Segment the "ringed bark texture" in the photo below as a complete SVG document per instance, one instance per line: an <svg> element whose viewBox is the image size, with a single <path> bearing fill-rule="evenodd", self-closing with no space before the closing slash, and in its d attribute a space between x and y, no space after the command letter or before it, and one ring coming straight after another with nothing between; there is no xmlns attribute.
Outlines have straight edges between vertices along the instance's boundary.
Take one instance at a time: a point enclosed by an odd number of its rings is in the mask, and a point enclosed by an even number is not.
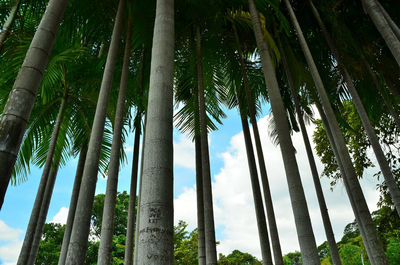
<svg viewBox="0 0 400 265"><path fill-rule="evenodd" d="M157 0L151 63L149 95L145 136L145 146L143 158L143 171L140 203L139 229L137 245L137 255L135 265L173 264L173 134L173 83L174 61L174 0Z"/></svg>
<svg viewBox="0 0 400 265"><path fill-rule="evenodd" d="M28 50L24 61L18 74L0 119L0 162L1 166L0 171L0 210L4 201L4 197L11 177L12 172L20 147L35 100L37 91L42 79L45 68L47 65L50 53L52 49L55 38L67 4L68 0L50 0L40 23Z"/></svg>

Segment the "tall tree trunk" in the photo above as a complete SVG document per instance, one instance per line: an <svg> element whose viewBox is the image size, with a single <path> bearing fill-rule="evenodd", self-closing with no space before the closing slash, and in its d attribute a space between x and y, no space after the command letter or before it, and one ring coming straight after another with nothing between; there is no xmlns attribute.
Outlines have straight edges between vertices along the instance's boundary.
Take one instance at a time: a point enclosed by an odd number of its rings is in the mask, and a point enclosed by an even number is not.
<svg viewBox="0 0 400 265"><path fill-rule="evenodd" d="M47 209L43 209L43 201L50 201L51 195L48 190L51 187L47 188L52 167L55 150L59 134L65 111L67 102L67 96L66 91L62 99L61 103L54 127L52 134L42 175L38 190L30 218L22 247L20 253L17 264L20 265L27 265L30 258L30 254L32 250L32 242L36 239L34 238L38 236L40 242L41 234L36 236L36 230L42 231L41 226L43 227L44 225L40 225L40 217L44 214L43 211L45 211L47 216ZM50 196L50 198L46 198L46 194Z"/></svg>
<svg viewBox="0 0 400 265"><path fill-rule="evenodd" d="M36 32L33 38L22 65L9 96L8 100L0 119L0 162L1 166L0 171L0 209L1 209L12 172L20 147L35 100L37 91L42 79L45 68L47 64L49 55L52 49L53 43L65 10L67 2L67 0L50 0Z"/></svg>
<svg viewBox="0 0 400 265"><path fill-rule="evenodd" d="M247 103L249 107L250 121L252 125L258 159L261 178L263 187L264 197L271 240L274 257L275 265L283 265L283 260L281 248L277 226L274 211L269 183L266 168L264 157L256 116L255 103L251 93L251 89L248 78L242 51L240 47L240 42L236 27L234 24L233 28L238 49L239 59L240 66L246 95Z"/></svg>
<svg viewBox="0 0 400 265"><path fill-rule="evenodd" d="M257 9L253 0L248 0L249 4L252 22L264 72L264 76L268 89L272 111L277 126L279 141L285 169L296 227L299 242L304 264L320 264L315 239L312 228L309 213L299 172L295 155L295 150L291 141L286 114L272 62L268 50L267 46L264 40Z"/></svg>
<svg viewBox="0 0 400 265"><path fill-rule="evenodd" d="M87 247L87 242L89 234L91 213L93 204L98 172L99 159L102 143L106 113L108 106L109 98L114 72L115 64L117 59L119 43L123 24L123 17L126 1L121 0L119 4L114 26L110 48L108 54L97 104L95 116L88 147L88 149L78 201L66 260L66 265L84 264Z"/></svg>
<svg viewBox="0 0 400 265"><path fill-rule="evenodd" d="M87 152L87 142L82 147L80 153L78 161L72 193L70 201L69 209L63 239L58 265L64 265L65 263L68 247L71 235L73 222L75 214L82 178L84 166L86 158Z"/></svg>
<svg viewBox="0 0 400 265"><path fill-rule="evenodd" d="M203 73L201 47L201 39L200 26L196 25L196 49L197 71L199 102L200 130L201 153L202 159L202 170L203 188L204 210L204 222L205 238L206 260L206 265L217 265L217 260L214 219L212 191L210 167L208 143L207 122L207 116L205 104Z"/></svg>
<svg viewBox="0 0 400 265"><path fill-rule="evenodd" d="M201 137L199 128L200 124L199 119L199 112L198 89L197 86L194 90L194 101L195 133L195 146L196 168L196 187L197 207L197 211L198 245L198 265L206 265L206 252L205 239L204 200L203 183L202 164L201 141Z"/></svg>
<svg viewBox="0 0 400 265"><path fill-rule="evenodd" d="M135 126L134 146L133 151L133 160L132 165L131 180L129 202L128 217L126 237L126 244L124 259L124 265L133 265L133 255L135 231L136 202L137 184L138 169L139 155L139 151L141 131L141 116L138 117L136 117Z"/></svg>
<svg viewBox="0 0 400 265"><path fill-rule="evenodd" d="M379 31L396 60L400 67L400 40L396 36L382 12L380 8L374 0L361 0L366 11L372 20L376 27L378 31Z"/></svg>
<svg viewBox="0 0 400 265"><path fill-rule="evenodd" d="M152 52L146 131L145 146L143 160L142 192L140 202L139 231L137 245L137 261L137 265L152 264L173 264L173 127L173 83L174 61L174 0L157 0Z"/></svg>
<svg viewBox="0 0 400 265"><path fill-rule="evenodd" d="M13 25L20 7L21 0L16 0L10 11L9 15L5 23L2 28L1 32L0 33L0 52L1 52L5 42L11 31L12 25Z"/></svg>
<svg viewBox="0 0 400 265"><path fill-rule="evenodd" d="M400 190L393 176L391 169L383 151L379 143L379 140L370 121L367 113L358 94L351 77L344 65L341 58L338 50L330 36L317 10L310 0L311 6L314 14L329 46L338 63L339 69L347 85L347 87L352 97L353 102L359 115L363 125L366 133L371 144L385 180L385 183L388 188L394 204L398 214L400 217Z"/></svg>
<svg viewBox="0 0 400 265"><path fill-rule="evenodd" d="M375 0L375 2L379 7L384 17L390 26L390 27L397 38L399 41L400 39L400 29L392 19L385 9L383 7L378 1L379 0Z"/></svg>
<svg viewBox="0 0 400 265"><path fill-rule="evenodd" d="M34 265L37 255L39 248L40 242L42 238L43 231L46 220L51 199L58 171L59 165L59 161L54 162L49 173L44 196L42 203L40 212L37 225L36 227L31 249L27 264L28 265Z"/></svg>
<svg viewBox="0 0 400 265"><path fill-rule="evenodd" d="M111 151L107 183L105 198L101 230L101 237L97 261L99 265L107 265L111 264L115 218L115 212L116 198L117 194L120 153L122 142L121 135L122 137L122 130L124 125L123 120L124 116L125 104L129 74L130 55L132 35L132 3L129 9L129 17L122 70L119 94L118 96L114 127L112 147Z"/></svg>
<svg viewBox="0 0 400 265"><path fill-rule="evenodd" d="M243 108L240 106L241 120L246 150L251 182L256 215L260 243L261 247L262 259L264 265L268 264L272 265L272 257L271 253L267 227L263 204L257 170L252 142L249 128L247 118L243 113Z"/></svg>
<svg viewBox="0 0 400 265"><path fill-rule="evenodd" d="M292 76L283 47L279 34L274 26L275 34L282 60L283 65L290 90L293 99L295 104L295 108L303 139L309 163L316 192L320 210L323 222L325 232L330 250L332 261L334 265L340 265L342 264L336 243L331 222L330 219L319 176L314 157L308 135L301 111L298 95L295 90Z"/></svg>
<svg viewBox="0 0 400 265"><path fill-rule="evenodd" d="M288 0L284 0L301 45L304 54L311 71L312 76L323 105L326 116L330 125L337 149L345 171L345 177L344 181L349 197L353 197L350 200L358 223L363 235L364 244L370 246L366 248L370 251L369 256L372 264L387 264L387 260L381 243L379 239L367 205L355 172L345 141L341 132L320 76L314 61L294 12Z"/></svg>

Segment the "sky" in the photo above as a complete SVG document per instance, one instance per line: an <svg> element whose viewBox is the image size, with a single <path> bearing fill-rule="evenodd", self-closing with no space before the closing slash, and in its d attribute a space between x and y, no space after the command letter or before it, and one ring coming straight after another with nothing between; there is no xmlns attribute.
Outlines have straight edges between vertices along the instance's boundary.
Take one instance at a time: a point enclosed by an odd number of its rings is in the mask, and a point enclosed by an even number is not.
<svg viewBox="0 0 400 265"><path fill-rule="evenodd" d="M216 235L216 240L221 243L216 247L218 252L226 255L236 249L247 252L261 259L260 247L246 153L239 115L236 110L226 110L227 117L219 129L209 135L209 142ZM9 186L3 207L0 213L0 265L11 265L16 264L40 180L41 170L33 167L28 180L17 186ZM269 137L269 113L264 113L258 121L279 233L283 253L299 250L294 221L280 149L272 143ZM175 225L180 220L187 222L189 231L196 228L196 219L195 155L194 146L190 139L175 129L174 134L174 215ZM300 133L295 133L292 138L296 151L296 157L306 196L315 237L318 245L326 240L306 154ZM321 181L335 235L337 242L341 239L345 225L353 221L354 217L344 186L340 183L331 191L328 178L322 176ZM47 222L65 223L78 159L74 159L59 171L48 214ZM361 183L370 211L376 210L379 194L376 190L377 180L372 176L379 169L375 168L366 170ZM133 136L131 133L124 148L127 154L127 163L120 169L118 191L129 191L132 155ZM96 194L106 192L106 179L100 176L96 188ZM318 170L322 172L323 166L315 154ZM307 130L311 136L315 126L309 125ZM376 160L369 152L373 162Z"/></svg>

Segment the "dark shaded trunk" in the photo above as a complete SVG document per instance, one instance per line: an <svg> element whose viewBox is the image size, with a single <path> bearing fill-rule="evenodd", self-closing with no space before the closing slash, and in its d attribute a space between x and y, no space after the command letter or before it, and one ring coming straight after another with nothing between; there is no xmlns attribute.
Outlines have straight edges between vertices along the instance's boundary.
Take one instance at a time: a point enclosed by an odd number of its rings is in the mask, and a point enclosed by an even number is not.
<svg viewBox="0 0 400 265"><path fill-rule="evenodd" d="M96 186L98 171L99 160L102 143L106 113L108 106L109 98L114 72L115 65L118 53L118 49L123 23L123 17L126 1L121 0L119 4L114 26L110 48L107 59L95 113L94 121L89 142L88 149L78 201L66 260L66 264L71 265L80 264L84 264L87 248L87 244L90 227L90 222L95 190Z"/></svg>
<svg viewBox="0 0 400 265"><path fill-rule="evenodd" d="M80 153L77 166L73 187L68 213L67 219L66 226L64 233L63 239L58 265L64 265L65 263L68 247L72 230L72 227L76 209L79 193L83 172L85 162L87 153L87 142L82 147Z"/></svg>
<svg viewBox="0 0 400 265"><path fill-rule="evenodd" d="M17 16L18 11L20 6L21 0L17 0L14 4L11 9L8 17L5 23L2 28L2 30L0 33L0 54L1 52L5 42L11 31L11 29Z"/></svg>
<svg viewBox="0 0 400 265"><path fill-rule="evenodd" d="M281 248L277 226L275 216L270 188L267 174L263 151L257 123L256 116L255 104L251 93L251 89L248 78L242 51L240 47L240 42L236 27L233 25L234 32L236 41L238 47L239 61L245 89L246 96L250 114L250 121L252 125L254 136L258 159L261 178L263 187L264 197L271 240L274 257L275 265L283 265L283 261Z"/></svg>
<svg viewBox="0 0 400 265"><path fill-rule="evenodd" d="M201 53L201 40L200 27L196 26L196 47L197 71L199 102L200 130L202 165L203 188L204 210L204 222L205 238L206 260L206 265L217 265L217 260L214 219L211 178L208 143L207 120L207 116L205 104L204 86L203 79L202 54Z"/></svg>
<svg viewBox="0 0 400 265"><path fill-rule="evenodd" d="M378 1L379 0L375 0L376 3L379 7L383 15L387 22L390 26L390 27L397 38L399 41L400 39L400 29L392 19L385 9L383 7Z"/></svg>
<svg viewBox="0 0 400 265"><path fill-rule="evenodd" d="M285 110L276 77L271 58L266 44L264 40L257 9L253 0L248 0L249 4L252 22L263 69L265 81L268 89L273 116L276 123L282 156L284 164L295 222L299 242L304 264L320 264L320 261L312 228L308 209L295 155L295 150L293 146L290 134Z"/></svg>
<svg viewBox="0 0 400 265"><path fill-rule="evenodd" d="M45 222L41 223L41 219L46 219L48 208L50 201L54 184L55 176L53 181L50 174L53 166L53 160L58 138L66 107L67 101L66 91L62 100L52 134L42 175L38 190L33 207L24 240L17 263L19 265L24 265L28 264L28 261L34 262L36 257L37 251L33 251L35 257L32 257L32 249L34 240L37 245L39 241L40 243L41 233ZM53 184L49 184L49 182L53 182Z"/></svg>
<svg viewBox="0 0 400 265"><path fill-rule="evenodd" d="M20 147L35 100L37 91L42 79L45 68L48 62L49 55L51 52L53 44L68 1L66 0L50 0L36 32L33 38L22 65L8 98L7 103L0 118L0 210L3 204L5 195L11 176L12 172Z"/></svg>

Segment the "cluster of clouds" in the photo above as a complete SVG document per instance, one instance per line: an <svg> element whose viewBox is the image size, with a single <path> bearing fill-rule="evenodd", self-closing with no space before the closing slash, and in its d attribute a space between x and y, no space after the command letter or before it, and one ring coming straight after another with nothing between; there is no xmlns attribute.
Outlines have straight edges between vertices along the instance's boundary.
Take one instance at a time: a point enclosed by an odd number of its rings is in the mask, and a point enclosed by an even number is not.
<svg viewBox="0 0 400 265"><path fill-rule="evenodd" d="M217 159L222 159L223 167L217 169L212 181L215 220L217 239L220 243L217 248L218 252L226 255L236 249L247 252L261 259L260 247L256 222L254 204L247 161L246 151L242 131L232 137L226 151L216 155ZM264 153L280 239L283 253L294 251L299 249L285 173L279 146L275 146L270 140L268 132L269 116L266 116L258 121ZM301 134L296 132L292 137L293 143L297 151L296 156L305 192L316 241L318 245L326 240L314 187ZM354 217L344 187L339 183L331 192L329 182L326 178L321 178L323 188L336 240L340 240L346 224L353 221ZM15 264L22 244L23 230L13 228L0 220L0 264L8 265ZM175 222L182 220L188 223L188 229L193 229L197 227L196 190L196 185L184 186L174 200ZM195 157L194 145L191 140L180 134L174 141L174 163L176 167L180 167L190 171L195 175ZM375 210L379 195L375 188L376 180L371 176L375 173L371 170L366 170L364 178L361 182L366 199L371 211ZM62 207L52 219L52 222L65 224L69 208ZM316 159L319 172L322 172L322 165L314 153ZM311 136L314 128L312 124L308 128L308 132Z"/></svg>

